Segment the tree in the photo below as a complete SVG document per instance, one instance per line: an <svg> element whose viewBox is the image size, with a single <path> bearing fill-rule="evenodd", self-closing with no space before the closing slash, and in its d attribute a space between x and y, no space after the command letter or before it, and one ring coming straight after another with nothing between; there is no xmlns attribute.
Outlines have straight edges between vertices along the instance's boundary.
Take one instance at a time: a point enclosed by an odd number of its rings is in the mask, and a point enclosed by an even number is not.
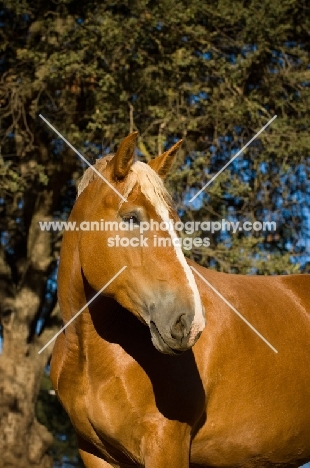
<svg viewBox="0 0 310 468"><path fill-rule="evenodd" d="M3 347L0 359L1 379L0 390L1 412L0 427L4 438L0 444L5 467L46 467L52 464L46 452L53 438L36 420L34 408L43 371L51 353L52 345L39 355L38 351L53 335L61 325L53 284L59 252L60 234L39 230L38 220L66 219L75 196L75 182L81 174L83 165L76 156L37 116L41 113L92 162L99 154L113 151L120 140L130 131L139 130L138 148L140 159L147 161L179 138L185 140L175 170L167 182L183 220L218 220L225 217L235 220L275 219L278 223L278 233L240 232L236 234L217 232L212 235L210 248L192 250L187 253L200 262L223 271L270 273L287 273L299 270L291 257L305 254L306 218L309 214L309 138L307 124L310 100L309 85L309 8L305 2L294 0L279 1L251 0L245 8L244 2L165 1L160 2L111 0L104 2L63 0L55 3L9 0L1 7L0 110L1 159L0 202L1 250L0 271L1 316ZM190 205L187 200L199 189L274 115L279 115L271 126L200 196L196 205Z"/></svg>

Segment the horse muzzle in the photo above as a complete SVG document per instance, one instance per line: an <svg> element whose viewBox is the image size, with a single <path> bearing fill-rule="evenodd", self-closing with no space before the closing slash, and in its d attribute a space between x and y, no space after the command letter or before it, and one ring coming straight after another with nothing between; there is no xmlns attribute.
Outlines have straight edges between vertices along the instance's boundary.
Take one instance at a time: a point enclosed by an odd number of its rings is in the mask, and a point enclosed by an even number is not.
<svg viewBox="0 0 310 468"><path fill-rule="evenodd" d="M171 324L165 327L159 325L156 321L151 319L149 326L150 329L152 342L156 349L161 352L166 354L175 355L181 354L191 348L196 343L202 332L201 326L197 328L193 322L193 317L181 312Z"/></svg>

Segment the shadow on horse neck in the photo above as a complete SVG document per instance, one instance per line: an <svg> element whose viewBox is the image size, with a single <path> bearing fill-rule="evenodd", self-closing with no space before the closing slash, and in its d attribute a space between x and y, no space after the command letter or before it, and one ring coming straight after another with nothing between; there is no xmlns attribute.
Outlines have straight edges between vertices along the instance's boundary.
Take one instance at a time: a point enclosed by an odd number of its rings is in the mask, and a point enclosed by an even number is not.
<svg viewBox="0 0 310 468"><path fill-rule="evenodd" d="M206 398L205 391L196 363L194 355L191 349L178 356L167 355L157 351L152 343L149 329L131 313L120 305L114 299L104 296L98 296L88 307L91 324L96 333L101 339L102 348L97 351L103 353L103 359L108 359L109 345L116 344L142 368L147 375L152 385L157 408L164 417L171 420L177 420L193 426L194 422L199 421L193 428L193 436L206 421ZM93 297L95 292L84 277L83 282L87 300Z"/></svg>

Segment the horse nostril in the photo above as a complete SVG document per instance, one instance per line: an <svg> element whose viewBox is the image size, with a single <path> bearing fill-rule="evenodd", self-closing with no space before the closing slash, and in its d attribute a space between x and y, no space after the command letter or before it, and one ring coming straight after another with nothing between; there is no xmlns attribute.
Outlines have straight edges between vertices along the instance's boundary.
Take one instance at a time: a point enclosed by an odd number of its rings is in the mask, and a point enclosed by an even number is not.
<svg viewBox="0 0 310 468"><path fill-rule="evenodd" d="M173 339L178 340L182 340L186 334L186 323L185 316L184 314L180 316L179 316L172 328L171 331L171 335Z"/></svg>

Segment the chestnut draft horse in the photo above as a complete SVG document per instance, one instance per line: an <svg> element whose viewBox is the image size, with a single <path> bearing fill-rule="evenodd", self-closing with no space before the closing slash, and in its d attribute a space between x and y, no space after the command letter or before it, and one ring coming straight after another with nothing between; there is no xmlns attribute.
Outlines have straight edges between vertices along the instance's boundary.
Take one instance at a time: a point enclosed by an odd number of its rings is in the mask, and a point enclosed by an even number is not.
<svg viewBox="0 0 310 468"><path fill-rule="evenodd" d="M109 238L116 232L80 230L64 232L58 278L60 308L65 324L108 283L107 287L57 338L51 362L51 377L53 385L77 432L80 453L86 468L129 467L164 468L213 467L296 467L310 460L310 275L278 276L248 276L224 274L211 271L185 259L179 246L156 247L150 242L133 247L109 247ZM162 181L170 167L180 142L147 164L133 161L136 136L135 132L124 140L115 155L97 161L95 168L127 201L122 200L90 167L85 173L79 187L79 194L69 220L76 222L105 220L130 224L128 231L117 231L119 236L139 237L139 223L152 220L159 222L178 219ZM273 352L231 309L203 279L207 281L249 321L278 352ZM176 232L164 229L155 235L174 239ZM143 235L153 240L155 232L150 229ZM113 281L109 282L125 265L126 267ZM202 278L192 270L193 265Z"/></svg>

